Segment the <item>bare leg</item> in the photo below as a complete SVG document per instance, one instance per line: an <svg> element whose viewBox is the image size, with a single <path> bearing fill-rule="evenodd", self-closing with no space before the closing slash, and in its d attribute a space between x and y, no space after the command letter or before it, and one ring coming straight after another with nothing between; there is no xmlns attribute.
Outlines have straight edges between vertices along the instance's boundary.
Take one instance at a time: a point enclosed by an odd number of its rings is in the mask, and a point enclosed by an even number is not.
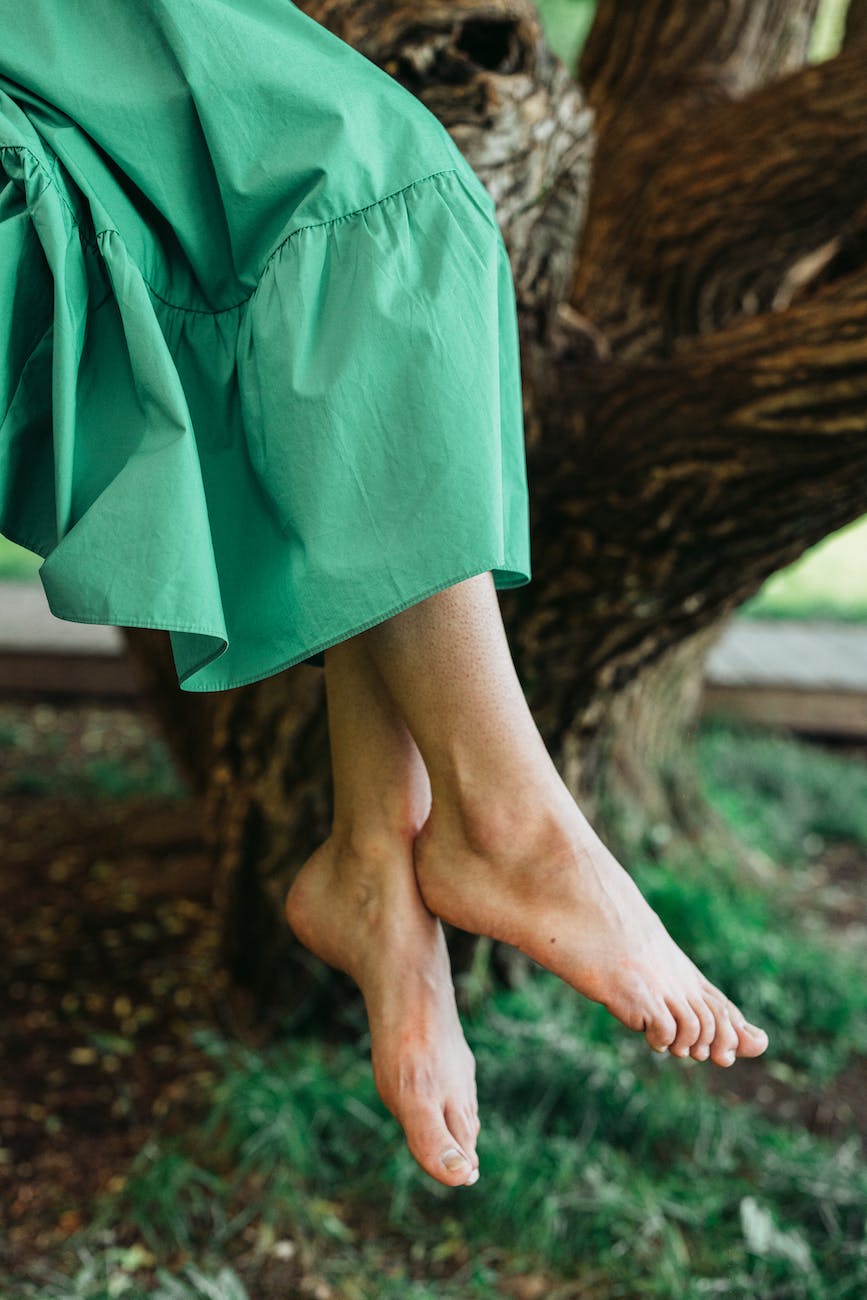
<svg viewBox="0 0 867 1300"><path fill-rule="evenodd" d="M708 981L671 938L630 877L596 835L567 790L535 726L512 661L490 572L446 589L361 634L424 759L432 789L432 813L415 841L415 863L422 894L431 911L456 926L513 944L593 1000L603 1004L628 1027L644 1031L652 1048L730 1066L737 1055L757 1056L768 1046L765 1032L748 1024L736 1006Z"/></svg>
<svg viewBox="0 0 867 1300"><path fill-rule="evenodd" d="M459 1024L446 946L440 922L427 909L420 896L413 867L412 843L430 808L430 785L419 751L357 637L326 651L326 689L334 785L334 813L332 834L304 864L286 899L286 917L300 941L331 965L351 975L362 990L369 1019L374 1076L380 1096L404 1128L411 1152L423 1168L437 1180L453 1187L477 1179L476 1139L479 1129L473 1059Z"/></svg>

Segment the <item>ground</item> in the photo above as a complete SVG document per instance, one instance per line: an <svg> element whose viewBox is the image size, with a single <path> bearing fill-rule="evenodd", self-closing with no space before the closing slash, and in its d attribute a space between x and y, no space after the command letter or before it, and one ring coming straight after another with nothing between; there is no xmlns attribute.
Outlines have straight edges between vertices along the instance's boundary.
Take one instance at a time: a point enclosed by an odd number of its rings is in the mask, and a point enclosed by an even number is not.
<svg viewBox="0 0 867 1300"><path fill-rule="evenodd" d="M511 1232L496 1152L483 1153L485 1220L453 1223L452 1203L423 1198L416 1239L377 1204L374 1180L416 1188L390 1128L381 1167L358 1176L329 1115L352 1090L364 1132L389 1123L372 1096L351 1010L345 1043L332 1058L305 1044L272 1043L244 998L217 968L217 919L209 906L208 865L199 836L200 809L182 786L152 724L137 707L0 704L0 822L5 850L0 890L0 963L5 994L0 1127L0 1202L5 1207L0 1258L0 1294L12 1295L217 1297L508 1295L520 1298L640 1294L590 1266L553 1220L539 1245L517 1239L514 1260L498 1244ZM626 1108L646 1105L657 1067L598 1019L586 1020L590 1056L569 1057L581 1044L566 1044L556 1016L575 1013L548 990L544 1027L532 987L475 1029L492 1144L542 1090L548 1110L538 1132L555 1179L571 1157L575 1106L597 1130L596 1147L617 1170L639 1144L624 1113L609 1115L607 1093L625 1087ZM780 1027L781 1052L725 1072L702 1067L664 1085L674 1132L678 1105L716 1125L751 1101L768 1122L767 1134L812 1135L835 1160L867 1125L863 1058L836 1043L826 1020L846 1034L834 979L816 995L813 966L786 974L778 958L774 972L743 976L758 998L763 978L808 985L798 1014L819 1065L804 1073L797 1058L797 1024ZM864 911L858 890L867 844L827 842L795 876L793 902L830 923L844 957L863 941ZM802 1229L776 1225L775 1216L790 1211L796 1177L774 1210L769 1186L737 1200L752 1267L778 1268L773 1241L789 1267L826 1248ZM262 1212L279 1162L248 1157L262 1131L296 1151L287 1113L322 1131L324 1147L297 1152L298 1178L284 1189L288 1212ZM690 1240L688 1161L683 1182L667 1190L673 1233L683 1233L693 1269L709 1267ZM523 1039L552 1054L522 1082L520 1060L502 1058L510 1032L518 1052ZM218 1237L220 1263L231 1269L218 1284L185 1272ZM569 1200L568 1168L560 1190L552 1183L537 1202L547 1213L558 1196L560 1221L583 1211ZM846 1263L837 1262L836 1290L769 1290L765 1294L846 1296ZM832 1195L835 1215L863 1222L863 1208L840 1188ZM216 1138L196 1143L196 1133L216 1115ZM687 1284L664 1282L661 1295L692 1295ZM867 771L867 753L853 745L847 759ZM315 1196L317 1164L330 1170L320 1197ZM653 877L663 903L672 886L665 875ZM728 914L712 912L723 943ZM657 1147L670 1139L644 1125ZM770 1004L779 1004L778 986L768 984ZM287 1079L287 1050L299 1074ZM665 1150L649 1154L667 1168ZM173 1276L189 1289L170 1291ZM101 1249L102 1282L93 1262Z"/></svg>

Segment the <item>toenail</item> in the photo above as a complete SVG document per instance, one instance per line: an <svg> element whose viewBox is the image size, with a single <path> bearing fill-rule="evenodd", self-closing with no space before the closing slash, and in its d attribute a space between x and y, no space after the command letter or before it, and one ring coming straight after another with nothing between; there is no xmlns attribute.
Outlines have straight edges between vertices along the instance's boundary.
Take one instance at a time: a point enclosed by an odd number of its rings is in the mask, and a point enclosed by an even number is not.
<svg viewBox="0 0 867 1300"><path fill-rule="evenodd" d="M723 1060L724 1064L729 1065L733 1064L736 1058L736 1052L734 1049L730 1049L723 1053Z"/></svg>
<svg viewBox="0 0 867 1300"><path fill-rule="evenodd" d="M709 1057L709 1047L706 1045L701 1045L695 1049L696 1059L705 1060Z"/></svg>
<svg viewBox="0 0 867 1300"><path fill-rule="evenodd" d="M467 1158L459 1151L454 1148L450 1148L441 1156L442 1162L449 1171L453 1172L459 1169L464 1165L468 1164Z"/></svg>
<svg viewBox="0 0 867 1300"><path fill-rule="evenodd" d="M666 1054L669 1050L667 1046L655 1046L651 1044L652 1050L659 1054Z"/></svg>
<svg viewBox="0 0 867 1300"><path fill-rule="evenodd" d="M465 1185L470 1186L474 1185L479 1179L479 1173L478 1169L474 1169L470 1176L467 1179Z"/></svg>

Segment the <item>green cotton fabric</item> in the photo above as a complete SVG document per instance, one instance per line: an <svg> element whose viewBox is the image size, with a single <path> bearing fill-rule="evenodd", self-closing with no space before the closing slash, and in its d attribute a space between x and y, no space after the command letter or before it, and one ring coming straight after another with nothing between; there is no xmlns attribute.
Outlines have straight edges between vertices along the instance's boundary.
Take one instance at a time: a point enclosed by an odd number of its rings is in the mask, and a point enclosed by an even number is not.
<svg viewBox="0 0 867 1300"><path fill-rule="evenodd" d="M530 581L528 505L517 320L511 268L490 196L437 118L383 70L286 0L76 0L0 0L0 533L44 557L39 573L51 611L64 620L168 630L181 689L198 692L242 686L305 660L322 664L322 650L459 581L490 569L498 589Z"/></svg>

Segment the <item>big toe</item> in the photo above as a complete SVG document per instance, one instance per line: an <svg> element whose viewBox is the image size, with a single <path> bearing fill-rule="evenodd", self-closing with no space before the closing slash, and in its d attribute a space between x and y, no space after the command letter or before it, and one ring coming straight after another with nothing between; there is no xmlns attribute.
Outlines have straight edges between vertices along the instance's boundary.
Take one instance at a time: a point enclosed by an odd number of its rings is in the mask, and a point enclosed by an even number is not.
<svg viewBox="0 0 867 1300"><path fill-rule="evenodd" d="M449 1101L445 1109L445 1119L447 1127L457 1140L460 1148L468 1155L474 1168L478 1169L479 1162L476 1147L476 1143L480 1127L477 1113L473 1105Z"/></svg>
<svg viewBox="0 0 867 1300"><path fill-rule="evenodd" d="M458 1186L477 1181L478 1174L473 1160L474 1149L469 1153L458 1137L446 1124L444 1110L429 1100L407 1101L399 1116L405 1132L410 1151L421 1167L436 1180L448 1186Z"/></svg>
<svg viewBox="0 0 867 1300"><path fill-rule="evenodd" d="M738 1036L738 1056L745 1057L756 1057L760 1055L767 1049L769 1041L767 1033L759 1027L747 1022L741 1013L733 1006L731 1012L731 1019Z"/></svg>
<svg viewBox="0 0 867 1300"><path fill-rule="evenodd" d="M719 1022L724 1019L728 1022L728 1031L731 1041L726 1041L726 1047L733 1051L732 1061L737 1057L756 1057L762 1054L767 1048L769 1040L765 1031L747 1021L738 1006L711 984L704 985L706 999L713 1004Z"/></svg>

